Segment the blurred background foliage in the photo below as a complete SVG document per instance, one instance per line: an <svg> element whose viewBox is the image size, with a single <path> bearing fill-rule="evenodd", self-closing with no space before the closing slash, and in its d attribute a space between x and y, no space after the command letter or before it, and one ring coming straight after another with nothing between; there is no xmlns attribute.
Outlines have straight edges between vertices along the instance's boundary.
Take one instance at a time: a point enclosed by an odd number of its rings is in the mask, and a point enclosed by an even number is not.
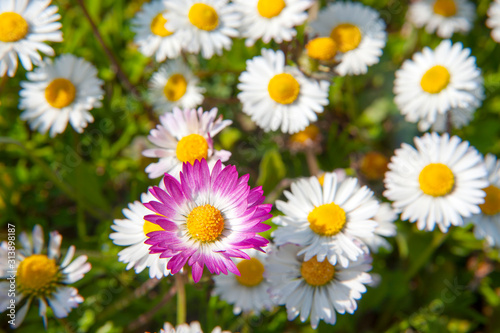
<svg viewBox="0 0 500 333"><path fill-rule="evenodd" d="M31 230L35 224L42 224L47 235L50 230L58 230L63 236L63 249L74 243L78 253L87 254L93 268L76 286L86 301L63 320L49 319L48 332L131 332L158 331L166 320L175 324L176 307L173 277L150 281L147 271L137 275L116 260L120 249L108 238L113 218L122 218L121 210L159 180L149 180L143 169L154 160L142 157L141 152L147 145L147 133L158 124L158 115L152 112L147 97L147 83L151 75L160 65L140 54L133 42L130 20L140 8L143 0L84 0L85 5L107 45L138 92L135 96L117 75L76 0L54 0L62 17L64 43L53 44L56 54L72 53L93 63L99 69L99 77L105 81L103 107L92 111L95 120L80 136L71 128L54 138L30 131L28 125L19 119L18 101L19 83L25 79L25 71L21 67L14 78L4 77L0 83L0 203L1 238L6 239L6 223L15 223L18 232ZM390 241L395 249L375 254L373 272L381 281L363 296L354 315L339 315L335 327L321 323L318 332L500 332L500 268L498 250L487 249L483 242L475 240L469 227L451 229L448 234L419 232L411 223L398 221L398 235ZM322 171L344 168L374 190L380 199L383 188L382 181L360 172L363 156L375 150L389 159L394 149L420 135L415 125L405 122L394 104L392 90L395 72L405 60L425 46L435 47L441 40L437 37L415 29L405 22L406 0L366 0L362 3L378 9L388 26L388 41L380 63L370 68L368 74L356 77L335 77L330 92L330 104L317 122L322 138L318 162ZM245 61L259 54L262 47L285 49L292 59L304 44L304 28L300 26L297 41L282 45L257 43L253 48L245 48L242 40L235 40L232 50L208 60L192 55L185 57L206 88L204 108L218 107L225 118L232 119L235 123L216 138L216 145L233 152L229 163L237 165L240 174L249 173L251 186L262 185L270 200L278 198L290 179L309 175L307 155L290 151L288 144L289 137L278 133L263 133L241 111L241 105L236 97L238 76L245 68ZM470 126L452 132L469 141L482 153L500 154L500 46L491 39L484 20L490 0L476 1L478 15L473 30L466 36L455 34L452 40L470 47L484 75L486 98ZM310 325L297 320L289 322L283 307L259 316L233 316L231 306L211 295L211 278L206 274L200 283L187 285L188 321L199 320L206 333L216 326L236 332L312 332ZM43 330L35 305L17 332L37 332ZM2 315L0 332L7 330L6 317Z"/></svg>

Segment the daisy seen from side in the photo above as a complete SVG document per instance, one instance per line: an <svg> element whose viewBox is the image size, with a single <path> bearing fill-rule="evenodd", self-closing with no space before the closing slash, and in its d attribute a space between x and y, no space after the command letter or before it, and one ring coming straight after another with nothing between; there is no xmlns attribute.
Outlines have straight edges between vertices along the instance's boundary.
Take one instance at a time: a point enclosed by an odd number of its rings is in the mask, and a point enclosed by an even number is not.
<svg viewBox="0 0 500 333"><path fill-rule="evenodd" d="M44 42L62 42L63 39L61 29L62 25L58 20L62 17L57 13L58 7L54 5L50 5L51 0L30 0L26 1L6 0L0 1L0 31L2 32L0 36L0 78L6 75L13 77L17 71L18 63L18 57L25 69L30 72L33 68L33 64L38 65L41 63L42 59L39 52L50 56L54 56L54 50Z"/></svg>
<svg viewBox="0 0 500 333"><path fill-rule="evenodd" d="M346 268L339 265L333 265L327 260L321 261L315 256L307 261L301 253L301 247L292 244L288 244L272 250L269 257L265 275L271 285L270 294L277 304L285 305L289 320L293 320L298 316L303 323L309 318L312 328L316 329L321 319L332 326L336 321L336 314L354 313L357 308L357 302L366 290L366 285L372 282L371 276L367 272L371 270L371 257L365 254L354 261Z"/></svg>
<svg viewBox="0 0 500 333"><path fill-rule="evenodd" d="M285 65L285 56L283 52L263 49L261 55L247 61L246 71L240 74L238 88L242 91L237 95L243 105L243 112L249 115L256 124L266 131L275 131L279 129L284 133L292 134L303 130L312 122L317 120L317 113L322 113L324 108L328 103L329 82L325 81L318 82L308 78L296 68Z"/></svg>
<svg viewBox="0 0 500 333"><path fill-rule="evenodd" d="M354 75L358 75L367 73L368 67L378 63L385 47L387 36L385 29L385 24L377 11L369 7L356 2L346 2L340 1L328 5L327 7L321 10L316 20L311 23L312 35L319 34L322 39L318 41L314 48L316 54L322 55L320 60L332 60L336 63L335 67L335 71L339 76ZM308 48L312 48L311 44Z"/></svg>
<svg viewBox="0 0 500 333"><path fill-rule="evenodd" d="M165 190L155 186L150 191L157 200L144 204L153 214L145 216L145 220L157 225L164 230L150 232L145 243L150 245L150 253L160 253L160 258L170 258L167 267L174 275L187 263L192 269L192 276L195 283L200 280L205 266L213 275L233 273L240 276L239 270L231 258L251 259L243 250L251 248L262 251L269 241L256 233L267 231L271 227L263 222L271 217L270 211L273 205L263 204L264 198L261 186L251 189L248 183L249 175L239 177L236 168L232 166L223 167L220 159L210 170L206 160L194 161L194 164L184 163L179 181L167 173L163 179Z"/></svg>
<svg viewBox="0 0 500 333"><path fill-rule="evenodd" d="M356 178L349 177L339 182L335 173L325 173L322 186L317 177L303 178L291 184L291 192L285 190L284 194L288 201L276 200L276 208L285 215L274 217L273 222L280 226L273 232L274 242L278 246L290 243L302 246L299 255L305 255L305 261L317 256L318 261L329 260L332 265L340 264L341 266L346 267L364 253L364 246L358 239L363 237L368 238L373 237L377 222L373 219L379 208L379 203L374 197L372 191L365 186L360 187Z"/></svg>
<svg viewBox="0 0 500 333"><path fill-rule="evenodd" d="M377 226L372 237L360 237L360 239L372 252L377 253L380 248L384 248L389 251L393 248L391 245L386 239L386 237L394 237L397 232L396 225L393 223L398 219L398 215L393 209L389 203L384 202L380 204L379 208L376 215L375 214L374 219L377 223Z"/></svg>
<svg viewBox="0 0 500 333"><path fill-rule="evenodd" d="M90 271L91 265L87 261L87 256L82 255L73 260L75 249L73 245L68 248L66 255L62 258L60 249L62 240L62 236L56 231L51 232L47 251L44 251L44 234L40 225L36 225L33 230L31 242L25 232L19 235L19 242L22 246L22 249L17 248L15 252L15 260L7 260L0 262L0 270L2 274L2 282L0 282L0 312L6 311L11 299L8 295L10 282L6 281L8 271L16 271L15 288L16 292L15 303L18 308L15 314L16 327L20 325L28 312L31 303L38 301L39 307L39 314L43 319L45 327L47 323L46 313L49 306L56 318L63 318L68 316L69 312L83 302L83 297L78 294L78 290L70 285L82 279L86 273ZM0 247L3 257L7 258L7 252L12 250L4 240ZM15 261L15 264L8 263L11 261Z"/></svg>
<svg viewBox="0 0 500 333"><path fill-rule="evenodd" d="M141 53L148 57L155 56L156 62L161 62L168 58L175 58L180 55L182 47L182 43L178 35L174 32L166 29L165 25L167 21L164 15L167 10L164 0L155 0L148 3L144 3L141 8L132 21L132 31L136 34L134 38L134 43L137 44Z"/></svg>
<svg viewBox="0 0 500 333"><path fill-rule="evenodd" d="M70 54L64 54L52 60L46 59L43 64L32 72L27 73L28 81L22 81L21 86L19 107L22 111L20 118L29 122L30 128L44 134L49 131L51 137L64 132L69 122L77 133L81 133L94 119L89 111L102 105L103 93L103 81L97 77L97 69L90 63L83 59Z"/></svg>
<svg viewBox="0 0 500 333"><path fill-rule="evenodd" d="M491 3L487 13L488 17L486 24L488 27L492 29L491 33L491 37L497 42L500 43L500 0L495 0L491 2Z"/></svg>
<svg viewBox="0 0 500 333"><path fill-rule="evenodd" d="M232 154L228 151L224 150L215 150L213 146L213 137L226 127L232 124L232 120L223 120L221 115L217 117L218 108L213 108L209 111L204 111L201 107L197 109L184 109L174 108L172 112L165 113L160 118L160 124L156 129L152 129L148 138L156 147L150 149L146 149L143 153L144 157L159 158L158 162L150 164L145 170L148 174L150 178L157 178L167 173L169 173L178 179L183 163L193 163L197 160L206 159L209 165L212 166L219 160L226 162Z"/></svg>
<svg viewBox="0 0 500 333"><path fill-rule="evenodd" d="M452 44L450 40L445 40L440 43L435 50L425 47L422 52L415 53L411 60L406 60L396 74L396 78L394 84L395 102L407 121L412 122L418 122L418 126L421 131L425 131L432 127L433 130L441 132L447 128L447 123L458 128L468 123L476 109L481 105L484 97L483 81L480 70L475 63L475 57L470 55L471 50L463 47L461 43Z"/></svg>
<svg viewBox="0 0 500 333"><path fill-rule="evenodd" d="M194 321L189 324L186 324L188 323L178 325L175 327L171 324L167 322L163 324L165 325L162 329L161 328L159 333L203 333L203 331L199 322L195 321ZM220 327L218 326L211 331L211 333L232 333L229 331L222 331Z"/></svg>
<svg viewBox="0 0 500 333"><path fill-rule="evenodd" d="M306 10L314 3L310 0L235 0L232 2L236 5L236 10L241 13L242 21L240 29L242 37L246 38L245 46L249 47L253 45L259 38L265 43L269 43L272 39L277 43L281 43L284 41L290 41L296 36L297 32L294 27L303 24L308 17Z"/></svg>
<svg viewBox="0 0 500 333"><path fill-rule="evenodd" d="M416 223L418 229L430 231L437 225L442 232L446 232L451 225L460 226L464 225L464 218L469 218L474 214L480 213L480 206L484 201L485 193L482 189L488 186L486 178L487 171L482 157L475 148L470 146L469 142L463 141L457 136L451 137L447 134L440 135L435 133L427 133L421 137L414 137L415 148L404 142L392 158L384 180L385 186L384 196L391 201L394 209L401 214L401 220Z"/></svg>

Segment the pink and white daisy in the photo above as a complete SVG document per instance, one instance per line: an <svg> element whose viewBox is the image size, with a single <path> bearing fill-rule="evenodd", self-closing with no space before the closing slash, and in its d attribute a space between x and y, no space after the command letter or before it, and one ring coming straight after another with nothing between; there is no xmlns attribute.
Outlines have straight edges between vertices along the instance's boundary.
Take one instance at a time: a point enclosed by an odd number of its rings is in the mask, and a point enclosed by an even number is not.
<svg viewBox="0 0 500 333"><path fill-rule="evenodd" d="M183 163L193 163L197 160L206 159L209 165L212 166L219 160L226 162L232 154L228 151L224 150L214 150L212 138L226 127L232 124L232 120L222 120L222 115L217 118L217 108L213 108L209 111L204 111L201 107L197 109L184 109L183 111L178 108L174 108L172 112L164 114L159 118L161 124L151 131L148 139L157 147L143 151L143 155L147 157L159 158L158 162L150 164L145 170L149 175L150 178L156 178L168 173L172 175L178 179Z"/></svg>
<svg viewBox="0 0 500 333"><path fill-rule="evenodd" d="M264 200L263 192L261 187L251 189L248 184L249 174L239 177L235 166L223 166L219 160L210 171L207 160L203 159L192 164L184 162L179 181L167 173L163 179L165 190L155 186L150 191L157 200L143 204L155 214L145 216L145 220L160 226L163 230L148 233L149 239L144 242L150 246L150 253L160 253L160 258L170 258L167 267L173 275L181 270L186 263L192 267L192 274L195 282L200 281L205 265L212 274L228 273L241 274L231 258L251 259L242 249L254 249L261 250L269 241L255 233L268 230L270 226L261 222L270 218L271 204L261 204Z"/></svg>

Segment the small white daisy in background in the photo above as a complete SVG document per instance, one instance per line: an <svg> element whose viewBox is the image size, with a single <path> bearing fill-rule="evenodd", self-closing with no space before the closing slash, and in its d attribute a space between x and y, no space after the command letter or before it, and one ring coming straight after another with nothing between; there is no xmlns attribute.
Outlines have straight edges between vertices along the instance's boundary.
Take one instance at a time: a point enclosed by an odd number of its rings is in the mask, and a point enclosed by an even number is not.
<svg viewBox="0 0 500 333"><path fill-rule="evenodd" d="M155 129L151 130L150 134L147 138L157 147L143 151L143 156L154 158L159 158L159 162L150 164L145 170L149 175L150 178L156 178L168 173L178 179L183 163L188 162L192 164L197 160L206 159L210 167L214 165L218 159L225 163L230 157L231 153L225 150L215 150L213 147L213 137L226 127L232 124L232 120L223 120L221 115L217 117L218 108L214 108L209 111L204 111L201 107L197 109L186 109L182 110L175 108L170 112L163 114L160 118L160 125Z"/></svg>
<svg viewBox="0 0 500 333"><path fill-rule="evenodd" d="M324 108L328 103L329 82L325 81L318 82L308 78L296 68L285 65L285 56L283 52L263 49L261 55L247 61L246 71L240 74L238 88L242 91L237 95L243 105L243 112L249 115L254 122L266 131L281 129L282 132L292 134L305 129L310 123L317 120L317 113L322 113Z"/></svg>
<svg viewBox="0 0 500 333"><path fill-rule="evenodd" d="M155 110L161 113L170 112L174 107L187 108L193 108L200 105L203 102L205 89L198 86L200 80L195 76L182 60L177 59L168 62L160 67L158 71L153 74L149 83L151 99Z"/></svg>
<svg viewBox="0 0 500 333"><path fill-rule="evenodd" d="M200 323L196 321L194 321L189 324L181 324L175 327L169 323L168 322L164 323L164 325L163 329L162 330L161 328L159 333L203 333ZM216 326L211 332L212 333L232 333L229 331L222 331L220 327Z"/></svg>
<svg viewBox="0 0 500 333"><path fill-rule="evenodd" d="M167 11L164 0L155 0L151 2L143 4L141 10L136 15L132 21L132 31L136 34L134 41L139 47L140 52L148 57L155 55L156 62L161 62L168 58L175 58L179 56L181 52L182 43L175 32L166 29L165 25L167 21L163 14Z"/></svg>
<svg viewBox="0 0 500 333"><path fill-rule="evenodd" d="M487 13L488 17L486 24L488 27L492 29L491 34L492 38L497 42L500 43L500 0L494 0L490 5L490 6Z"/></svg>
<svg viewBox="0 0 500 333"><path fill-rule="evenodd" d="M471 2L467 0L420 0L410 4L407 14L407 19L411 22L418 28L425 27L427 33L435 33L442 38L450 38L456 32L467 33L472 29L475 16L475 5Z"/></svg>
<svg viewBox="0 0 500 333"><path fill-rule="evenodd" d="M467 141L462 141L457 135L450 138L447 133L441 136L436 133L426 133L423 137L414 137L415 148L404 142L401 148L396 150L390 164L384 180L386 189L383 194L388 199L392 201L394 209L398 212L402 212L401 219L416 223L419 230L433 231L436 223L442 232L447 232L450 225L459 226L464 225L464 218L469 218L473 215L481 212L479 205L484 202L485 193L482 189L489 185L486 179L487 171L482 157L475 148L471 147Z"/></svg>
<svg viewBox="0 0 500 333"><path fill-rule="evenodd" d="M415 53L411 60L406 60L400 69L395 72L396 78L394 84L395 102L407 121L412 122L417 122L420 130L426 132L431 126L433 130L441 132L446 130L448 121L451 120L450 126L460 127L468 123L476 109L481 105L484 98L483 81L480 70L475 63L475 57L470 56L471 50L463 47L461 43L452 44L450 40L445 40L440 43L435 50L425 47L422 52Z"/></svg>
<svg viewBox="0 0 500 333"><path fill-rule="evenodd" d="M68 120L77 133L82 133L84 128L95 120L89 110L102 105L100 101L103 97L102 81L97 76L97 69L89 62L70 54L65 54L58 57L53 61L47 58L41 65L32 72L27 73L28 81L20 82L21 86L19 108L24 110L19 117L28 122L32 130L37 130L43 134L50 130L51 138L65 131Z"/></svg>
<svg viewBox="0 0 500 333"><path fill-rule="evenodd" d="M338 181L336 173L325 173L322 187L317 177L303 178L291 184L291 192L285 190L284 194L288 201L276 201L276 208L285 215L274 217L273 222L280 226L272 234L276 246L290 243L299 245L303 247L299 253L300 255L305 254L305 261L317 256L318 260L322 262L326 258L334 265L338 263L346 268L360 256L364 254L363 244L355 239L373 237L377 222L373 219L379 208L379 203L374 197L372 191L365 186L359 187L357 179L348 177L342 181Z"/></svg>
<svg viewBox="0 0 500 333"><path fill-rule="evenodd" d="M360 237L360 240L367 245L372 252L377 253L380 248L384 248L388 250L392 250L392 247L388 241L383 237L393 237L397 234L396 225L393 223L397 220L398 216L389 203L384 203L380 204L378 211L374 218L373 218L378 224L374 231L374 235L371 237Z"/></svg>
<svg viewBox="0 0 500 333"><path fill-rule="evenodd" d="M111 227L115 232L110 234L110 239L112 239L114 244L127 247L118 253L119 261L128 264L126 268L128 270L133 267L137 274L141 272L147 267L149 267L149 277L159 279L170 274L166 267L168 259L159 257L159 254L150 254L148 245L143 243L148 238L147 234L153 231L163 230L160 226L144 220L144 216L148 215L152 212L144 206L143 203L157 200L149 191L141 195L141 201L135 201L122 211L126 219L115 219L114 223Z"/></svg>
<svg viewBox="0 0 500 333"><path fill-rule="evenodd" d="M241 19L239 13L235 11L234 5L228 3L228 0L171 0L164 3L166 4L168 12L164 15L167 20L166 29L177 32L183 43L183 47L187 52L196 54L201 51L203 57L209 59L215 54L220 55L222 54L223 49L229 50L232 45L231 37L238 37L238 30Z"/></svg>
<svg viewBox="0 0 500 333"><path fill-rule="evenodd" d="M319 12L318 18L309 25L313 30L311 35L319 34L322 37L328 37L332 40L325 39L316 46L316 52L328 54L338 50L333 60L339 63L335 66L335 70L340 76L365 74L368 70L368 66L378 63L383 52L382 50L385 46L387 37L385 30L385 24L377 11L360 3L350 2L336 2L329 5ZM336 48L332 52L332 45Z"/></svg>
<svg viewBox="0 0 500 333"><path fill-rule="evenodd" d="M289 244L280 247L271 251L265 269L265 275L271 285L270 294L277 304L286 306L289 321L300 315L300 321L305 322L309 316L312 328L316 329L320 320L333 325L336 321L336 312L340 314L353 313L357 308L357 301L367 289L364 285L372 283L371 275L367 273L371 268L371 258L367 255L361 256L357 261L351 262L348 268L330 264L328 260L320 261L316 257L306 260L303 255L300 255L301 247Z"/></svg>
<svg viewBox="0 0 500 333"><path fill-rule="evenodd" d="M84 301L83 297L79 295L77 289L68 285L80 280L91 269L91 265L87 261L87 256L82 255L72 260L76 250L73 245L69 247L63 260L60 250L62 237L57 231L51 232L46 254L43 252L44 242L43 230L40 225L36 225L33 230L31 242L24 232L20 234L18 239L23 249L16 248L16 258L15 269L11 268L7 260L0 262L0 268L3 280L11 275L6 276L6 271L17 271L16 278L16 291L15 300L16 306L15 321L16 327L20 325L24 319L32 302L38 299L39 307L39 314L43 319L45 327L47 322L46 315L48 305L57 318L63 318L68 316L70 311ZM2 281L0 285L0 312L6 311L11 299L8 295L10 281ZM7 258L7 251L11 251L5 240L0 247L0 251L3 257Z"/></svg>
<svg viewBox="0 0 500 333"><path fill-rule="evenodd" d="M0 77L4 77L6 73L11 77L17 72L18 58L25 69L29 71L33 70L33 64L38 65L42 60L39 51L47 55L53 56L54 52L53 48L42 42L48 41L53 42L61 42L63 39L61 29L62 25L58 20L62 17L57 13L58 7L53 5L49 6L52 0L30 0L26 1L8 0L1 0L0 6Z"/></svg>
<svg viewBox="0 0 500 333"><path fill-rule="evenodd" d="M241 275L239 276L233 274L212 276L215 284L213 294L218 296L230 304L234 304L233 312L236 316L242 312L259 314L263 309L270 310L274 305L267 291L271 285L264 279L265 266L268 255L258 251L252 249L243 251L250 256L249 260L245 259L235 258L234 261Z"/></svg>
<svg viewBox="0 0 500 333"><path fill-rule="evenodd" d="M308 17L307 9L313 4L313 0L234 0L233 2L236 6L236 10L241 13L242 19L240 30L243 38L247 38L245 44L249 47L253 45L258 39L262 39L263 43L268 43L273 40L278 43L285 41L290 41L295 37L297 33L294 27L303 24Z"/></svg>
<svg viewBox="0 0 500 333"><path fill-rule="evenodd" d="M484 203L479 205L481 213L472 216L472 221L475 225L474 232L475 236L479 239L486 239L489 245L493 246L500 247L500 163L495 156L491 154L487 154L485 157L485 163L488 175L488 179L489 185L483 189L486 194L485 201Z"/></svg>

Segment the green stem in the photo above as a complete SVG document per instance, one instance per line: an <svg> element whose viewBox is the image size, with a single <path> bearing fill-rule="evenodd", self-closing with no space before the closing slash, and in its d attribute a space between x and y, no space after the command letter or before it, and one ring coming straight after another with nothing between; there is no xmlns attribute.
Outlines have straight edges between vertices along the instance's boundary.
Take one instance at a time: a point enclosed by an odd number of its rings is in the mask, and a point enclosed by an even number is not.
<svg viewBox="0 0 500 333"><path fill-rule="evenodd" d="M439 232L434 234L434 237L431 243L422 254L418 256L418 258L410 267L407 272L405 276L405 281L410 281L422 268L428 261L435 251L440 247L447 237L449 233L443 233Z"/></svg>
<svg viewBox="0 0 500 333"><path fill-rule="evenodd" d="M186 293L185 288L184 277L183 273L178 272L180 273L175 274L175 278L177 293L177 326L186 322Z"/></svg>
<svg viewBox="0 0 500 333"><path fill-rule="evenodd" d="M80 239L87 240L87 235L85 219L84 208L82 197L80 190L77 185L75 189L77 198L78 198L77 203L77 229L78 235ZM73 132L73 143L75 152L78 152L78 148L80 141L80 137L77 132ZM81 162L76 168L76 179L80 179L82 177L82 173Z"/></svg>

